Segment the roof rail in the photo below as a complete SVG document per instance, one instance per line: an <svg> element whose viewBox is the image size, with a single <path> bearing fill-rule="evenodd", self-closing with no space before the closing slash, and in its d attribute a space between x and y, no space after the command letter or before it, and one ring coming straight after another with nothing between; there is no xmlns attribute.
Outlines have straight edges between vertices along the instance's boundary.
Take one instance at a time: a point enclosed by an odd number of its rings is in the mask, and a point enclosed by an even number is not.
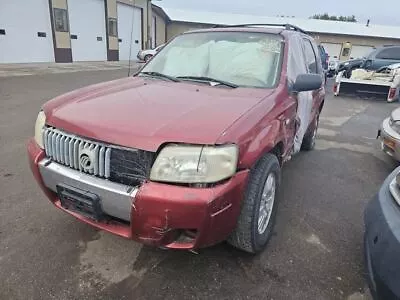
<svg viewBox="0 0 400 300"><path fill-rule="evenodd" d="M285 23L287 24L278 24L260 23L257 23L253 24L247 24L227 25L216 25L212 28L231 28L250 27L257 26L276 27L282 27L287 30L291 30L300 32L306 34L307 34L307 32L297 26L291 24Z"/></svg>

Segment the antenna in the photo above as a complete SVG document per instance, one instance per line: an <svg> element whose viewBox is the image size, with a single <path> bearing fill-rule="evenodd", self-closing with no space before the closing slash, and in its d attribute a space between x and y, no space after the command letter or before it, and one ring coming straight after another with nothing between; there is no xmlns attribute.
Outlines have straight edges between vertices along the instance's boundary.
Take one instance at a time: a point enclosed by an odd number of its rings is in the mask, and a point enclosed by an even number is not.
<svg viewBox="0 0 400 300"><path fill-rule="evenodd" d="M129 54L128 67L128 77L130 76L131 66L132 47L133 38L134 24L135 4L135 0L133 0L132 15L131 33L130 36Z"/></svg>

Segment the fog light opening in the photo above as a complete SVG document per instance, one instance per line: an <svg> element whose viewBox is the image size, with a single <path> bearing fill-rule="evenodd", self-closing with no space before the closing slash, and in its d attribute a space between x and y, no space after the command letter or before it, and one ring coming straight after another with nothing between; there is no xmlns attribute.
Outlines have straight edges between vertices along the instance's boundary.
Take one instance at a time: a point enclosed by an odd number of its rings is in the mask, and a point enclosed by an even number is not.
<svg viewBox="0 0 400 300"><path fill-rule="evenodd" d="M184 231L184 235L185 235L190 238L194 239L196 238L198 233L196 229L188 229L190 230L186 230Z"/></svg>
<svg viewBox="0 0 400 300"><path fill-rule="evenodd" d="M195 229L184 229L180 231L181 233L179 237L176 241L177 243L184 244L194 243L195 239L196 240L198 233L199 232Z"/></svg>

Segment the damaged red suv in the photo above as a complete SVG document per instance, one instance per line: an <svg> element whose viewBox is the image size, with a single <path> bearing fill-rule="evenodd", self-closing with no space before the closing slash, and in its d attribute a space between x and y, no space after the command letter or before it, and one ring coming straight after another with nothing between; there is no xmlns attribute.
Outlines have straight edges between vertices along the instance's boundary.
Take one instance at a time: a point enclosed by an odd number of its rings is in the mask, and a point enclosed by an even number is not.
<svg viewBox="0 0 400 300"><path fill-rule="evenodd" d="M37 118L34 137L29 141L28 150L31 168L40 186L55 206L78 219L95 227L142 243L165 248L190 250L210 246L225 240L244 251L255 253L262 250L270 238L276 216L282 164L301 149L310 150L314 147L319 117L324 101L323 72L317 46L312 38L294 26L258 26L242 25L191 32L177 36L133 77L89 86L58 97L44 104Z"/></svg>

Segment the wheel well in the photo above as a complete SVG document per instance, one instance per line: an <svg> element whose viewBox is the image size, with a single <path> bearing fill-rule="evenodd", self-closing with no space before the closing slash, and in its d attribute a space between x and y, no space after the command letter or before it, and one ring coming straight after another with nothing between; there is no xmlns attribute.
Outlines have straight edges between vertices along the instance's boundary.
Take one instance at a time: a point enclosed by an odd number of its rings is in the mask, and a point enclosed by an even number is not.
<svg viewBox="0 0 400 300"><path fill-rule="evenodd" d="M283 157L282 159L283 150L283 146L284 148L283 142L279 142L273 149L271 149L270 153L274 154L278 159L280 164L281 165L282 165Z"/></svg>

